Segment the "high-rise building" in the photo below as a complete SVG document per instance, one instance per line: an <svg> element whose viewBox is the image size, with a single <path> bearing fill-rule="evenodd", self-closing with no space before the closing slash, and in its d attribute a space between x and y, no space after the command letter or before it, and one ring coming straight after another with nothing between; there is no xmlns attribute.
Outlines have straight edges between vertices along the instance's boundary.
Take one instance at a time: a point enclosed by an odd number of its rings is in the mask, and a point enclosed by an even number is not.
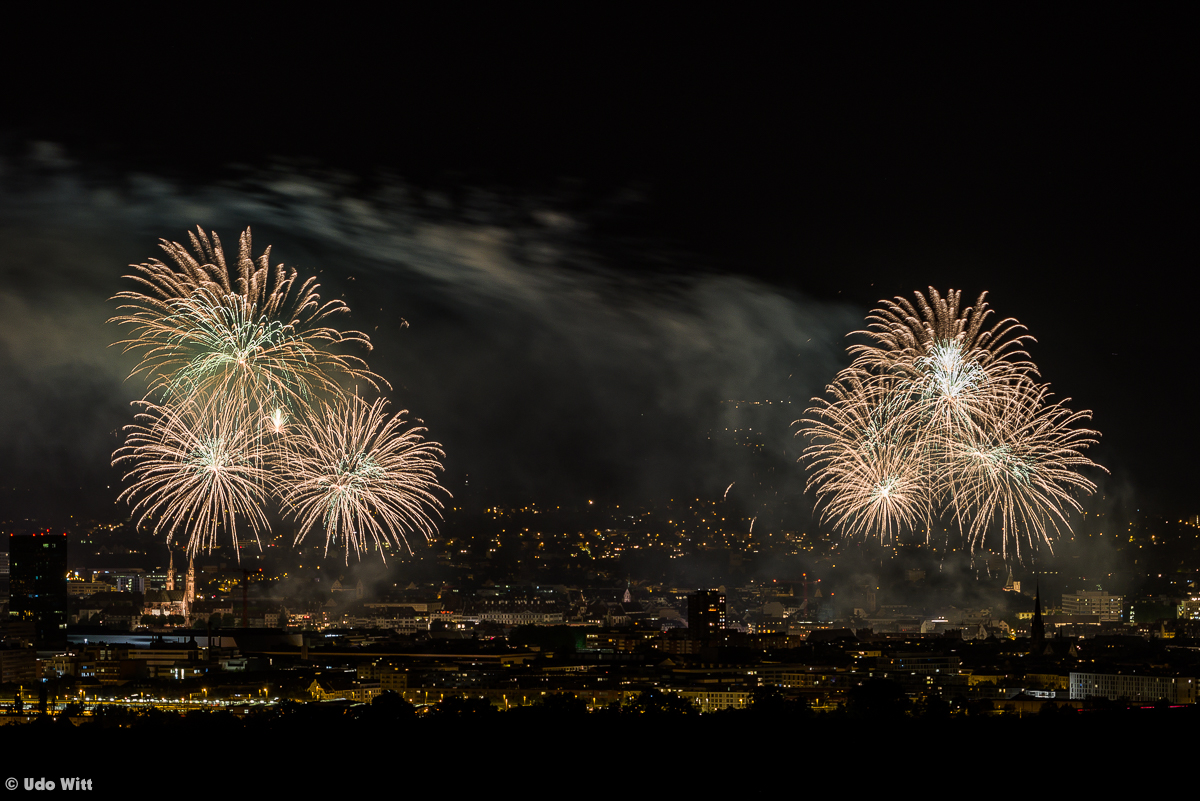
<svg viewBox="0 0 1200 801"><path fill-rule="evenodd" d="M719 636L726 629L726 595L718 590L700 591L688 595L688 628L690 636L695 639Z"/></svg>
<svg viewBox="0 0 1200 801"><path fill-rule="evenodd" d="M54 649L65 647L67 618L67 535L45 531L31 534L10 534L9 545L10 575L10 619L32 621L34 625L36 644L39 649Z"/></svg>

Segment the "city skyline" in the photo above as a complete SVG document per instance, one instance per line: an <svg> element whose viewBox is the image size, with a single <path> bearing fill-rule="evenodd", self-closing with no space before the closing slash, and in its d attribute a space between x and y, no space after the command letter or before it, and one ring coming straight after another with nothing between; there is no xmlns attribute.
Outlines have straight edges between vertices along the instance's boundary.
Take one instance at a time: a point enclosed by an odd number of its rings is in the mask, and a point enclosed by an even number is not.
<svg viewBox="0 0 1200 801"><path fill-rule="evenodd" d="M1006 771L1015 737L1046 741L1045 759L1086 781L1097 730L1143 744L1196 715L1200 613L1193 334L1193 24L1175 8L803 7L786 11L584 7L555 13L467 5L386 16L357 8L307 15L74 13L15 27L0 55L8 79L0 128L0 522L0 610L0 745L11 758L7 789L123 789L170 775L222 787L352 786L366 776L420 789L597 784L618 775L638 788L774 793L759 764L801 748L822 775L921 766L950 776ZM240 234L350 310L336 325L370 338L336 355L365 358L389 405L443 454L436 537L355 557L314 525L297 545L298 518L266 509L261 553L245 529L239 559L224 528L213 551L188 558L182 529L170 551L152 520L138 532L118 449L155 442L126 439L147 387L112 318L136 268L200 227L234 251ZM1037 377L1021 408L1091 410L1091 420L1065 419L1096 444L1062 462L1092 494L1061 501L1073 534L1058 527L1054 555L1004 561L992 536L972 555L954 537L953 511L884 544L844 538L821 515L796 423L853 360L867 314L931 291L977 299L1026 326ZM362 374L343 388L372 404L377 394ZM924 436L932 454L970 439Z"/></svg>

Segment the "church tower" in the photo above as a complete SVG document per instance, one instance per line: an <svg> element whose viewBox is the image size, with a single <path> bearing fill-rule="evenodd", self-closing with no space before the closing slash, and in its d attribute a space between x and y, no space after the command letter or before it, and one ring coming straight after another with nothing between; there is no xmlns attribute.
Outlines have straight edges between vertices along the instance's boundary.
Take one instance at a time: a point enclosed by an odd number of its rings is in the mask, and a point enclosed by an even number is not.
<svg viewBox="0 0 1200 801"><path fill-rule="evenodd" d="M1042 609L1040 599L1040 582L1035 592L1035 607L1034 614L1031 626L1031 652L1036 655L1040 655L1044 651L1045 643L1044 623L1042 615Z"/></svg>
<svg viewBox="0 0 1200 801"><path fill-rule="evenodd" d="M184 614L185 617L190 616L190 607L195 599L195 579L194 558L191 558L186 576L185 589L183 602Z"/></svg>

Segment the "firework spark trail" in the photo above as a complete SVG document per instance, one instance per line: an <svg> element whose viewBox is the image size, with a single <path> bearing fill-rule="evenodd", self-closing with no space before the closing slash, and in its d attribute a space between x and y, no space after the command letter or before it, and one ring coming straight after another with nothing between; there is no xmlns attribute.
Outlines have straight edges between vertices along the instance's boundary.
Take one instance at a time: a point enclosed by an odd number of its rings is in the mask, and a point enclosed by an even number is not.
<svg viewBox="0 0 1200 801"><path fill-rule="evenodd" d="M1072 412L1061 403L1050 403L1048 388L1037 383L1038 372L1022 347L1033 340L1012 317L985 327L990 312L982 294L974 306L960 310L961 293L952 290L944 298L931 288L929 300L916 292L916 306L900 297L871 313L865 334L876 344L851 346L854 362L827 387L828 399L818 399L798 426L810 441L803 454L812 469L808 484L824 507L821 520L832 519L845 535L874 535L884 542L903 529L930 528L934 516L948 510L973 549L983 546L994 521L999 522L1001 554L1044 543L1049 547L1060 526L1070 529L1065 508L1081 509L1074 492L1093 493L1096 485L1077 471L1096 465L1082 453L1099 437L1096 431L1073 427L1090 419L1090 412Z"/></svg>
<svg viewBox="0 0 1200 801"><path fill-rule="evenodd" d="M723 495L723 499L724 501L727 497L732 487L736 482L730 482L732 483L728 486Z"/></svg>
<svg viewBox="0 0 1200 801"><path fill-rule="evenodd" d="M227 528L236 553L239 546L237 520L242 517L261 548L260 532L270 528L261 508L274 490L275 479L264 465L264 455L258 438L238 426L233 416L202 410L190 402L178 408L139 402L144 410L136 416L136 423L127 427L126 444L115 452L113 464L131 464L125 478L133 482L118 498L133 504L133 512L139 519L139 526L152 518L155 534L165 531L168 545L182 526L189 530L187 550L193 557L201 548L212 549L222 526Z"/></svg>
<svg viewBox="0 0 1200 801"><path fill-rule="evenodd" d="M241 235L236 272L227 264L219 239L200 232L190 235L194 256L181 244L161 241L174 266L155 260L135 267L141 290L118 293L119 315L109 321L132 327L132 337L118 344L142 356L132 375L144 374L160 405L146 400L113 464L130 464L126 479L133 482L122 494L143 522L155 518L154 533L167 532L168 544L182 526L189 528L188 553L215 547L219 527L228 526L236 550L238 518L244 519L256 536L269 527L261 507L271 498L280 498L303 523L297 544L320 518L329 541L338 536L361 557L369 531L383 556L383 542L407 545L406 532L418 531L430 537L436 530L427 510L441 509L437 496L440 446L423 440L421 427L403 431L402 412L384 423L383 400L370 405L343 390L340 380L362 381L375 389L388 385L359 358L331 353L331 348L349 343L371 349L368 337L359 332L342 333L323 324L328 316L349 311L339 300L321 304L313 278L300 285L297 272L269 267L269 249L257 260L252 259L249 229Z"/></svg>
<svg viewBox="0 0 1200 801"><path fill-rule="evenodd" d="M351 548L358 555L367 548L366 533L370 533L376 548L386 563L385 542L412 551L405 532L418 532L429 538L437 529L428 511L442 508L437 492L443 491L437 480L442 452L438 443L424 441L422 427L404 429L403 410L386 419L386 401L378 400L370 404L351 395L323 408L308 424L295 429L290 481L283 495L284 510L301 525L295 543L299 544L316 526L324 529L326 554L331 543L340 539L345 545L347 564Z"/></svg>

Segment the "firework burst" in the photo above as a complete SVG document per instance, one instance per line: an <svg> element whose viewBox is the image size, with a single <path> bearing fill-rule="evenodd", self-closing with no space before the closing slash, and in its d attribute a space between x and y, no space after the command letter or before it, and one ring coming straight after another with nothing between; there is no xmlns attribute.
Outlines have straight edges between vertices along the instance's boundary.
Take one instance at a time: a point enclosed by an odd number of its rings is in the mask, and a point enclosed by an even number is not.
<svg viewBox="0 0 1200 801"><path fill-rule="evenodd" d="M994 521L999 527L1001 553L1006 556L1010 546L1020 559L1023 550L1034 548L1038 542L1051 543L1053 536L1070 527L1066 509L1082 510L1075 492L1090 494L1096 485L1078 472L1080 468L1097 467L1081 453L1096 441L1097 432L1075 426L1090 420L1090 411L1073 412L1060 403L1050 403L1048 389L1042 385L1025 397L1012 399L1002 417L1002 424L972 437L954 442L947 462L949 470L945 483L954 490L950 497L954 515L974 546L980 546Z"/></svg>
<svg viewBox="0 0 1200 801"><path fill-rule="evenodd" d="M990 313L982 294L974 306L961 309L961 292L950 291L944 298L931 288L929 299L917 292L915 305L899 297L870 314L865 334L873 344L852 346L853 364L839 375L798 426L810 441L804 455L812 470L807 486L815 492L824 515L845 535L872 535L885 542L901 530L930 529L934 517L948 512L973 548L984 546L988 532L998 526L1000 553L1020 555L1041 542L1050 547L1061 526L1069 530L1068 510L1080 508L1075 494L1093 492L1096 486L1078 470L1097 466L1082 453L1097 440L1097 432L1076 426L1090 419L1090 412L1072 412L1061 403L1052 403L1023 347L1032 339L1012 317L987 326Z"/></svg>
<svg viewBox="0 0 1200 801"><path fill-rule="evenodd" d="M154 533L166 532L168 542L182 529L189 531L188 553L215 546L219 529L226 528L237 548L239 522L256 536L269 527L262 508L273 499L281 499L302 526L297 542L320 521L329 541L340 541L361 556L369 532L382 556L384 543L407 546L407 532L435 533L440 447L424 441L422 428L404 429L402 414L385 421L383 400L368 404L342 385L361 382L377 390L388 383L368 370L363 360L335 352L348 344L370 349L369 339L362 332L340 332L328 325L329 318L349 310L339 300L321 304L314 279L301 282L295 270L269 266L269 249L257 259L252 258L250 231L242 233L236 264L227 263L219 238L199 230L190 236L191 248L162 239L161 246L174 264L154 260L134 267L139 290L118 293L119 314L110 321L131 328L132 337L119 343L142 358L132 374L145 376L150 388L134 425L127 427L127 443L114 454L114 464L126 465L129 486L120 497L132 503L141 523L154 521Z"/></svg>
<svg viewBox="0 0 1200 801"><path fill-rule="evenodd" d="M288 486L282 497L285 511L299 522L297 545L315 528L324 530L326 554L330 545L340 541L345 547L347 563L351 549L359 556L367 547L367 534L371 536L376 550L384 557L385 543L411 551L408 532L430 537L436 529L431 513L436 515L442 506L437 493L444 491L437 482L442 452L438 443L424 441L425 428L407 428L401 411L387 418L383 399L369 404L355 396L349 396L324 407L306 425L293 429L293 453Z"/></svg>
<svg viewBox="0 0 1200 801"><path fill-rule="evenodd" d="M332 352L348 344L370 349L369 337L357 331L343 333L324 324L329 317L349 311L339 300L321 304L315 279L300 283L297 271L268 265L270 248L257 260L252 259L250 230L240 237L236 276L230 272L218 237L191 234L195 257L181 244L164 241L160 245L176 264L174 268L157 259L134 267L139 273L127 277L141 284L142 290L118 293L119 315L109 321L131 327L132 337L117 344L142 355L132 374L146 374L151 393L167 404L202 396L218 396L244 405L251 416L273 405L304 406L320 396L341 394L340 380L361 380L377 388L384 381L368 371L362 359Z"/></svg>
<svg viewBox="0 0 1200 801"><path fill-rule="evenodd" d="M152 520L155 535L165 532L168 545L182 527L188 531L187 553L193 556L202 548L210 551L217 541L219 530L225 528L237 553L239 518L248 528L261 548L260 532L270 528L261 509L274 490L275 479L266 467L260 438L238 426L234 415L214 414L189 403L178 408L138 402L144 409L127 429L126 444L114 454L113 465L129 465L125 480L132 482L118 499L130 502L141 526Z"/></svg>

